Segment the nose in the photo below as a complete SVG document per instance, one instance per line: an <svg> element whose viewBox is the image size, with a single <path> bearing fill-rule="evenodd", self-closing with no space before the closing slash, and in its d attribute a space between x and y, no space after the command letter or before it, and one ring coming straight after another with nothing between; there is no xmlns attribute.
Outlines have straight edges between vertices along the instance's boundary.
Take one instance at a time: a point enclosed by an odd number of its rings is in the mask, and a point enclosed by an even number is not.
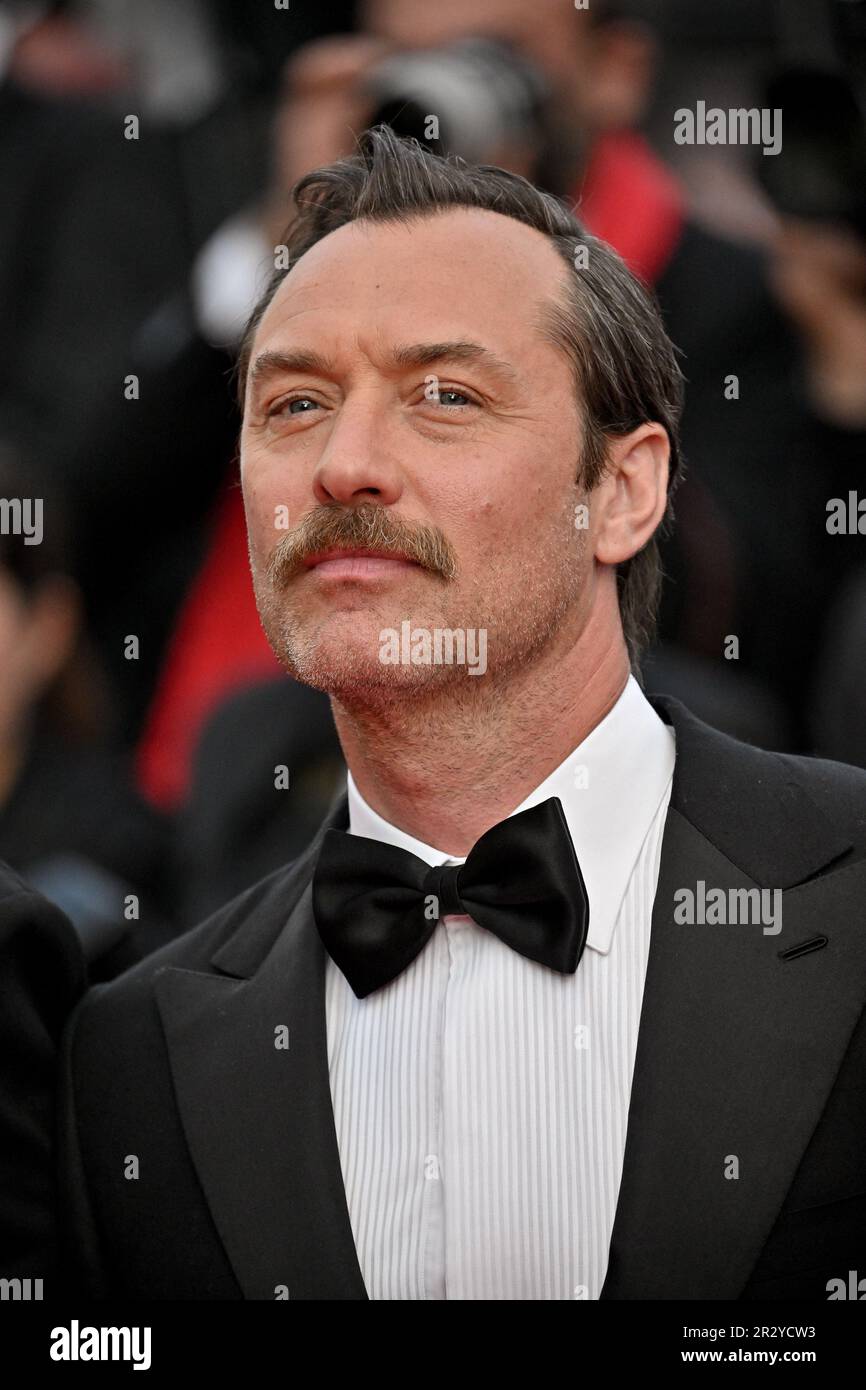
<svg viewBox="0 0 866 1390"><path fill-rule="evenodd" d="M371 500L386 506L398 500L403 490L400 470L389 447L389 434L384 403L369 398L365 400L345 401L332 428L312 481L317 502L336 502L348 506Z"/></svg>

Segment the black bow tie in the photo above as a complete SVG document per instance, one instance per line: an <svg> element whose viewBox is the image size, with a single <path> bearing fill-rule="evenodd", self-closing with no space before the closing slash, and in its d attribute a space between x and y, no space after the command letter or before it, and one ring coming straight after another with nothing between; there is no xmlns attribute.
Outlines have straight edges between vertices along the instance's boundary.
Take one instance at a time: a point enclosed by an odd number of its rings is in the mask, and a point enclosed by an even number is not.
<svg viewBox="0 0 866 1390"><path fill-rule="evenodd" d="M380 841L332 829L326 831L312 881L313 907L317 928L328 953L346 977L360 999L397 977L421 952L442 916L464 913L519 953L562 973L575 973L585 946L589 922L589 905L585 886L559 798L552 798L507 818L481 836L462 865L430 866L412 853Z"/></svg>

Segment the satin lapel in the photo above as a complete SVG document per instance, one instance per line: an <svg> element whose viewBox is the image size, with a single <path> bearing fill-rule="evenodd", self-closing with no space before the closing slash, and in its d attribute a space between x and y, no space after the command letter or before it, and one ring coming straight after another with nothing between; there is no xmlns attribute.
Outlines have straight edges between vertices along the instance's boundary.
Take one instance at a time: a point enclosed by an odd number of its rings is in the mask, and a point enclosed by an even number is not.
<svg viewBox="0 0 866 1390"><path fill-rule="evenodd" d="M213 1219L245 1298L273 1300L285 1288L290 1299L367 1299L346 1203L329 1086L324 990L325 955L312 918L310 879L314 850L304 856L300 895L284 926L273 920L274 908L265 906L214 959L222 970L250 971L250 978L168 969L157 977L157 994L185 1136ZM273 940L263 961L255 963L250 941ZM345 797L323 827L342 823Z"/></svg>
<svg viewBox="0 0 866 1390"><path fill-rule="evenodd" d="M782 895L782 931L765 936L761 925L682 925L674 922L675 892L703 880L709 888L750 888L756 885L679 812L671 808L665 828L630 1106L623 1171L603 1299L735 1299L740 1295L784 1199L826 1101L862 1005L866 967L862 928L851 908L866 890L866 866L862 862L789 890ZM815 937L827 928L828 946L795 959L781 960L779 952Z"/></svg>

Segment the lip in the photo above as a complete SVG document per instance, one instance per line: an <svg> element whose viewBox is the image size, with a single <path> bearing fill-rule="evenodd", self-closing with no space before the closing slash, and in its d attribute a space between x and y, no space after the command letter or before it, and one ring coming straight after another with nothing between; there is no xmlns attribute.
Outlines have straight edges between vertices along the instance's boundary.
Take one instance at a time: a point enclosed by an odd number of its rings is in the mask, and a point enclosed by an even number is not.
<svg viewBox="0 0 866 1390"><path fill-rule="evenodd" d="M334 549L310 555L305 561L306 568L324 577L337 578L374 578L418 567L416 562L392 553L359 548L355 549Z"/></svg>

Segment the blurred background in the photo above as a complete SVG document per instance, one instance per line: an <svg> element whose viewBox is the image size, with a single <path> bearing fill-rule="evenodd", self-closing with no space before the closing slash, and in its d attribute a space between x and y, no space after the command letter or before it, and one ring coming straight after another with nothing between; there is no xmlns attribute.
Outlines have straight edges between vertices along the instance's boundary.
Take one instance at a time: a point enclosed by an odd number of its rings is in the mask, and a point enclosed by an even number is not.
<svg viewBox="0 0 866 1390"><path fill-rule="evenodd" d="M106 979L302 850L345 776L326 697L281 677L258 624L249 576L235 448L239 424L231 377L237 340L288 219L290 185L305 172L352 150L356 133L379 120L471 161L505 165L574 203L590 230L610 241L657 295L688 379L683 435L687 474L663 551L668 578L658 640L645 665L646 688L675 694L710 723L766 747L866 764L866 567L857 511L866 442L866 5L862 0L633 0L435 0L290 0L89 0L43 3L0 4L0 856L68 911L84 941L93 980ZM677 144L675 112L705 107L782 109L782 151L766 156L754 145ZM14 501L43 500L41 543L26 535ZM828 502L844 499L848 526L828 531ZM277 766L290 769L290 790L274 786Z"/></svg>

